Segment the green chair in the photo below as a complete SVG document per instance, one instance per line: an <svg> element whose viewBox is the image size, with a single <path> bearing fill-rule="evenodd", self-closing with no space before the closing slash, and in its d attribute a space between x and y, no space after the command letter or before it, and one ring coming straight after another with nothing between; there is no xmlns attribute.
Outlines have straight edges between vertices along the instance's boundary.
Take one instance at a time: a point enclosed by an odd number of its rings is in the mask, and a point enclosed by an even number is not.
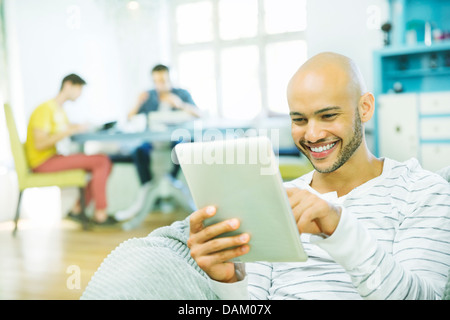
<svg viewBox="0 0 450 320"><path fill-rule="evenodd" d="M300 158L296 157L287 157L279 156L279 168L281 176L284 181L290 181L295 179L313 170L314 169L310 162L304 157Z"/></svg>
<svg viewBox="0 0 450 320"><path fill-rule="evenodd" d="M9 133L10 144L18 179L19 190L20 192L15 217L15 226L13 232L13 236L17 232L20 213L20 204L22 196L24 190L28 188L55 186L62 188L67 187L78 187L80 190L80 204L82 208L81 214L83 229L86 230L88 225L88 220L85 213L85 188L88 181L86 171L79 169L73 170L69 170L47 173L34 173L30 168L27 161L24 147L19 138L12 111L9 105L5 104L4 106L6 122Z"/></svg>

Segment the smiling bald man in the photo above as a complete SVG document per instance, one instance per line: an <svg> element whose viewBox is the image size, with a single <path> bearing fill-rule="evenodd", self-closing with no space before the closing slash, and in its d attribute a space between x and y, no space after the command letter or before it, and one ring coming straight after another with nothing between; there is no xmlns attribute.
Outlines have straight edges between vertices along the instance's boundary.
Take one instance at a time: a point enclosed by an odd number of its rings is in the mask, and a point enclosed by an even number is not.
<svg viewBox="0 0 450 320"><path fill-rule="evenodd" d="M190 250L190 255L206 275L207 289L184 285L167 278L164 287L189 292L196 297L214 295L222 299L436 299L442 298L450 264L450 185L442 177L421 168L417 160L412 159L402 163L388 158L377 158L370 151L365 142L364 126L372 118L374 111L374 97L367 89L358 67L348 57L329 52L316 55L299 68L290 81L287 90L293 138L297 147L310 161L314 167L313 171L285 184L291 207L309 260L301 263L269 263L263 262L240 264L230 262L230 259L243 255L251 250L249 234L217 238L223 233L239 229L239 220L233 219L205 227L203 221L217 213L214 205L194 212L186 220L168 227L186 235L185 241ZM182 279L195 279L187 270Z"/></svg>
<svg viewBox="0 0 450 320"><path fill-rule="evenodd" d="M369 150L365 142L364 126L374 114L374 97L367 89L359 69L350 58L326 51L313 57L300 67L288 84L287 93L292 123L292 136L297 147L311 162L315 170L295 180L285 184L291 205L309 260L305 263L246 263L246 275L228 260L251 251L248 234L244 234L229 238L215 238L223 233L239 227L238 221L228 221L204 228L203 220L215 213L213 208L199 210L191 215L189 245L194 258L211 279L211 287L221 298L232 299L236 297L266 299L356 299L360 298L379 299L436 299L442 295L450 262L450 188L448 183L437 175L422 169L416 159L402 163L386 158L377 159Z"/></svg>

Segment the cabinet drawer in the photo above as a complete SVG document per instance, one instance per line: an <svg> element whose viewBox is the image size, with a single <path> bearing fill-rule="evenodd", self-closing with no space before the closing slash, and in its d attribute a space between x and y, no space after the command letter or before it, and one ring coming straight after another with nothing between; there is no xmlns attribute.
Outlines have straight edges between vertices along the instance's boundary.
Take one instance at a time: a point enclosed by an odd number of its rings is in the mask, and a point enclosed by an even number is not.
<svg viewBox="0 0 450 320"><path fill-rule="evenodd" d="M450 139L450 117L443 117L441 118L433 118L421 119L420 124L421 139Z"/></svg>
<svg viewBox="0 0 450 320"><path fill-rule="evenodd" d="M450 144L423 144L421 147L421 164L423 168L434 172L450 165Z"/></svg>
<svg viewBox="0 0 450 320"><path fill-rule="evenodd" d="M450 114L450 92L437 92L433 93L423 93L419 95L419 99L420 111L423 114L439 114L443 113Z"/></svg>
<svg viewBox="0 0 450 320"><path fill-rule="evenodd" d="M417 115L418 111L417 94L399 94L397 95L380 95L378 107L379 122L379 138L380 156L387 157L400 161L408 160L409 158L418 156L418 119Z"/></svg>

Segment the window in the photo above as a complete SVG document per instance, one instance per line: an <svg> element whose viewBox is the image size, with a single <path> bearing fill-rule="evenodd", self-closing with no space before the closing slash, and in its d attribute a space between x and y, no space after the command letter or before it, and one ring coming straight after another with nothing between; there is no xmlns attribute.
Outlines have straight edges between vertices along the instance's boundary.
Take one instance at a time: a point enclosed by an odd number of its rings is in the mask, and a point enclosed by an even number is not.
<svg viewBox="0 0 450 320"><path fill-rule="evenodd" d="M181 44L185 44L209 41L213 40L212 7L212 3L205 1L201 2L179 5L176 9L177 40Z"/></svg>
<svg viewBox="0 0 450 320"><path fill-rule="evenodd" d="M274 34L287 32L304 31L306 28L306 0L264 0L265 24L266 32L269 34Z"/></svg>
<svg viewBox="0 0 450 320"><path fill-rule="evenodd" d="M240 119L250 119L258 115L261 110L261 102L259 86L258 71L258 48L255 46L238 46L224 49L221 54L222 86L222 114L225 118Z"/></svg>
<svg viewBox="0 0 450 320"><path fill-rule="evenodd" d="M223 40L229 40L243 38L254 37L257 35L258 21L258 13L257 0L219 0L219 28L220 38Z"/></svg>
<svg viewBox="0 0 450 320"><path fill-rule="evenodd" d="M194 100L200 108L210 115L233 119L250 119L261 114L288 113L286 94L286 85L290 78L307 57L307 46L304 40L304 32L306 28L306 0L173 0L172 7L174 25L173 42L173 54L179 77L179 85L191 92Z"/></svg>
<svg viewBox="0 0 450 320"><path fill-rule="evenodd" d="M287 112L288 108L286 93L287 85L290 79L300 66L307 59L306 52L306 43L302 40L293 40L295 41L281 42L277 42L271 43L266 46L266 59L267 91L268 111L275 113L280 113Z"/></svg>
<svg viewBox="0 0 450 320"><path fill-rule="evenodd" d="M217 104L216 86L214 68L215 62L213 52L210 50L199 50L197 51L191 51L183 52L179 55L178 62L178 79L191 94L195 103L199 106L209 106L205 111L209 111L209 115L216 116Z"/></svg>

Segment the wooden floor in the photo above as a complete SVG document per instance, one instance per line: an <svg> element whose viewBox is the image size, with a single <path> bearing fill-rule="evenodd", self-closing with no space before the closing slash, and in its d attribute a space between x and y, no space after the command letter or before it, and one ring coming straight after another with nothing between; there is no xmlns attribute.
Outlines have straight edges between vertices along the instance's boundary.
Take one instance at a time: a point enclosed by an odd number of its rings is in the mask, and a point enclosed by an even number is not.
<svg viewBox="0 0 450 320"><path fill-rule="evenodd" d="M50 226L36 225L28 221L20 221L19 230L15 238L12 237L12 222L0 223L0 299L65 299L79 299L90 279L105 257L122 242L133 237L142 237L147 235L154 229L184 218L186 214L178 213L167 214L159 213L151 213L140 227L130 231L123 231L119 226L111 227L97 227L87 231L83 231L78 223L66 219Z"/></svg>

